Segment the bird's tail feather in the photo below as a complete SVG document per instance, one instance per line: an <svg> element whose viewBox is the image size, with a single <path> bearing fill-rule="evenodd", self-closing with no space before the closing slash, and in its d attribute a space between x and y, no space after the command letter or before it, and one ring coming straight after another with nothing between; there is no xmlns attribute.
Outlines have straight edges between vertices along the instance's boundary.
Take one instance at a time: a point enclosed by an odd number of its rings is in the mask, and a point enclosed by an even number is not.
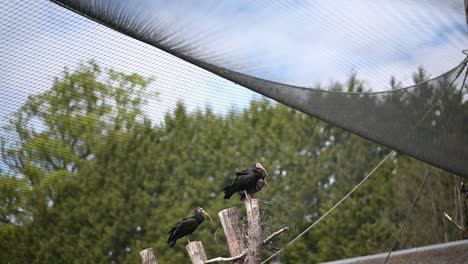
<svg viewBox="0 0 468 264"><path fill-rule="evenodd" d="M168 233L170 234L168 239L167 242L171 247L175 244L176 239L174 239L174 236L176 227L172 228ZM172 242L172 246L171 244Z"/></svg>
<svg viewBox="0 0 468 264"><path fill-rule="evenodd" d="M172 249L172 246L173 248L176 242L176 240L173 240L168 242L170 248L171 247Z"/></svg>
<svg viewBox="0 0 468 264"><path fill-rule="evenodd" d="M224 190L225 196L224 194L224 199L230 199L230 198L235 192L232 187L233 186L229 186L229 185L225 187Z"/></svg>

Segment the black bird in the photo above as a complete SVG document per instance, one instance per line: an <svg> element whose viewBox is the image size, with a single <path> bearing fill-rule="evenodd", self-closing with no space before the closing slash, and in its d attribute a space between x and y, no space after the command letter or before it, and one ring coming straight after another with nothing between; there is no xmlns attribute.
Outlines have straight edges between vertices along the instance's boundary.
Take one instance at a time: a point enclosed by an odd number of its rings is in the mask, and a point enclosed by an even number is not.
<svg viewBox="0 0 468 264"><path fill-rule="evenodd" d="M199 207L195 209L195 214L194 216L182 219L182 221L178 222L169 232L169 237L167 241L170 247L173 247L178 239L182 238L184 236L189 235L194 232L197 228L204 220L204 215L208 216L212 222L212 220L210 216L203 208ZM190 241L187 236L187 240Z"/></svg>
<svg viewBox="0 0 468 264"><path fill-rule="evenodd" d="M259 179L254 187L254 188L250 186L246 190L248 194L249 194L251 198L253 198L253 194L260 191L265 185L265 179ZM238 193L240 197L240 200L243 201L247 198L246 197L245 191L239 191Z"/></svg>
<svg viewBox="0 0 468 264"><path fill-rule="evenodd" d="M233 181L231 185L226 186L224 189L224 199L229 199L235 192L243 193L249 198L256 192L263 188L262 184L264 183L269 189L271 194L271 190L265 177L269 174L267 172L264 168L261 163L255 162L252 167L243 171L236 173L236 177ZM259 187L257 184L259 180L264 181L259 183Z"/></svg>

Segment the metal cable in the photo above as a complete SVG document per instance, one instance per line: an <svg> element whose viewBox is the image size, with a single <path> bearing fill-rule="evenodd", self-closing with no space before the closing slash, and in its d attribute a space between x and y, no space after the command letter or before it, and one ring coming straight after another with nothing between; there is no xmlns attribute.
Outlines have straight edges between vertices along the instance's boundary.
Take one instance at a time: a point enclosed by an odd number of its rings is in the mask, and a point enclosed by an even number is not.
<svg viewBox="0 0 468 264"><path fill-rule="evenodd" d="M432 165L430 168L426 170L426 175L425 173L424 179L411 206L405 218L402 226L398 232L398 233L388 253L384 262L384 264L386 264L389 259L391 254L395 247L401 235L413 210L423 188L424 187L427 180L429 174L432 169Z"/></svg>
<svg viewBox="0 0 468 264"><path fill-rule="evenodd" d="M381 166L386 159L394 153L396 153L393 149L371 172L339 201L323 215L301 233L292 240L284 247L273 254L262 262L262 264L266 263L268 261L285 249L299 238L304 235L312 228L326 217L343 202L358 188ZM459 71L456 76L452 81L450 85L452 85L458 78L466 67L468 61L465 57L464 63L462 67ZM414 127L418 127L421 123L427 116L430 111L435 107L436 103L433 103L430 108L421 118ZM468 71L463 80L462 87L463 89ZM397 239L397 241L402 231L401 229ZM426 173L426 177L424 183L430 170ZM407 216L408 217L411 212L412 208ZM418 198L420 189L417 196ZM437 100L433 101L437 103ZM407 220L405 219L405 225ZM392 248L395 246L393 244ZM390 254L386 257L388 258ZM416 203L417 197L415 201Z"/></svg>
<svg viewBox="0 0 468 264"><path fill-rule="evenodd" d="M301 237L307 233L307 232L324 219L334 210L340 205L356 190L366 181L370 178L377 169L391 156L396 153L393 149L390 153L385 156L369 174L365 177L342 198L332 207L318 219L293 239L284 247L273 254L262 262L262 264L266 263L285 249Z"/></svg>

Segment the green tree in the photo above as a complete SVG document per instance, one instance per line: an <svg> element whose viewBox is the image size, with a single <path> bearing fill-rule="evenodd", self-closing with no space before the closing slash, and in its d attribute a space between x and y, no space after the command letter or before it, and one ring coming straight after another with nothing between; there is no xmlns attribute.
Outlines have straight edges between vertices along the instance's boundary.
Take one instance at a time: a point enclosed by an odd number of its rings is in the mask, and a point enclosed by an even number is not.
<svg viewBox="0 0 468 264"><path fill-rule="evenodd" d="M267 99L252 101L246 109L222 115L216 114L210 108L189 112L183 103L178 103L172 112L166 114L162 125L154 125L142 109L148 96L152 79L138 75L100 69L95 63L91 62L74 71L65 70L62 77L57 79L50 90L30 97L14 116L5 131L8 138L2 139L2 159L9 169L0 173L0 258L15 263L96 263L134 263L139 261L139 250L153 247L161 263L188 263L182 238L172 250L166 245L167 233L177 221L192 214L195 207L202 206L214 217L214 222L205 221L191 239L202 240L209 257L227 256L228 252L216 213L228 207L244 207L236 196L226 201L222 197L223 186L231 181L237 171L249 167L255 161L261 161L268 171L274 194L270 197L265 190L255 195L261 199L264 236L287 224L292 230L273 241L276 247L281 247L325 212L369 172L389 152L384 148L330 125ZM348 200L326 219L282 254L283 263L314 262L381 252L388 249L422 179L425 167L419 162L397 154L390 159ZM437 169L438 177L431 177L430 187L424 191L400 243L399 248L451 240L464 236L441 216L444 210L458 219L460 214L453 190L460 180ZM334 83L328 89L336 91L365 91L364 83L353 74L346 84ZM396 94L385 99L397 101L421 99ZM362 96L364 103L376 103L375 98ZM432 100L434 94L428 91L423 100ZM443 100L460 103L460 98L452 97ZM391 88L399 87L398 81L392 80ZM433 234L426 234L427 229L435 230Z"/></svg>
<svg viewBox="0 0 468 264"><path fill-rule="evenodd" d="M73 72L65 70L61 79L56 79L52 88L42 94L30 96L24 105L15 115L6 130L8 136L17 139L13 141L4 138L2 142L2 156L4 163L9 166L9 172L1 178L2 189L10 190L2 201L9 200L10 204L2 214L5 223L1 227L4 241L15 236L19 236L20 243L7 246L9 254L5 259L10 259L14 262L21 262L26 259L33 262L64 262L78 261L81 254L80 241L84 241L81 229L87 225L96 225L90 219L70 218L70 213L84 214L82 195L89 189L97 186L85 186L87 171L101 168L95 158L102 154L108 136L132 131L141 117L141 107L146 89L153 79L134 74L129 75L111 70L103 72L93 61ZM106 78L107 84L100 80Z"/></svg>

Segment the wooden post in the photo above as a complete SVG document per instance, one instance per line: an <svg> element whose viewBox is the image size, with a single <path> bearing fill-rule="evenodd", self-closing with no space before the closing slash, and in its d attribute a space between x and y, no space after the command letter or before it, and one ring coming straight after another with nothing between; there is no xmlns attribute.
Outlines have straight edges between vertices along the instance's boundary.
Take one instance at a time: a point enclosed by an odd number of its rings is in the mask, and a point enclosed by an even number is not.
<svg viewBox="0 0 468 264"><path fill-rule="evenodd" d="M261 261L261 251L263 243L263 240L261 236L260 215L259 204L257 199L246 199L245 204L247 213L248 229L248 246L247 255L244 263L249 264L259 264Z"/></svg>
<svg viewBox="0 0 468 264"><path fill-rule="evenodd" d="M186 249L188 253L193 264L204 264L205 261L207 261L207 257L205 252L201 241L191 241L186 247Z"/></svg>
<svg viewBox="0 0 468 264"><path fill-rule="evenodd" d="M259 264L261 261L261 250L263 245L268 243L277 236L288 230L288 227L284 227L272 234L264 240L262 240L261 233L259 204L257 199L252 199L250 200L246 200L245 205L247 210L248 230L248 236L247 241L242 231L242 227L240 223L239 216L236 208L231 208L220 211L218 214L224 230L231 255L231 258L219 257L207 260L200 241L199 251L203 251L204 262L195 262L189 249L190 243L187 247L193 263L204 263L227 262L233 261L233 263L242 264Z"/></svg>
<svg viewBox="0 0 468 264"><path fill-rule="evenodd" d="M242 232L242 227L240 221L238 212L236 208L229 208L224 210L223 210L218 213L226 238L231 257L233 257L241 255L247 247L246 245L244 236ZM233 262L234 263L243 263L242 258Z"/></svg>
<svg viewBox="0 0 468 264"><path fill-rule="evenodd" d="M140 251L140 255L142 259L142 264L158 264L156 257L152 248L150 248Z"/></svg>

